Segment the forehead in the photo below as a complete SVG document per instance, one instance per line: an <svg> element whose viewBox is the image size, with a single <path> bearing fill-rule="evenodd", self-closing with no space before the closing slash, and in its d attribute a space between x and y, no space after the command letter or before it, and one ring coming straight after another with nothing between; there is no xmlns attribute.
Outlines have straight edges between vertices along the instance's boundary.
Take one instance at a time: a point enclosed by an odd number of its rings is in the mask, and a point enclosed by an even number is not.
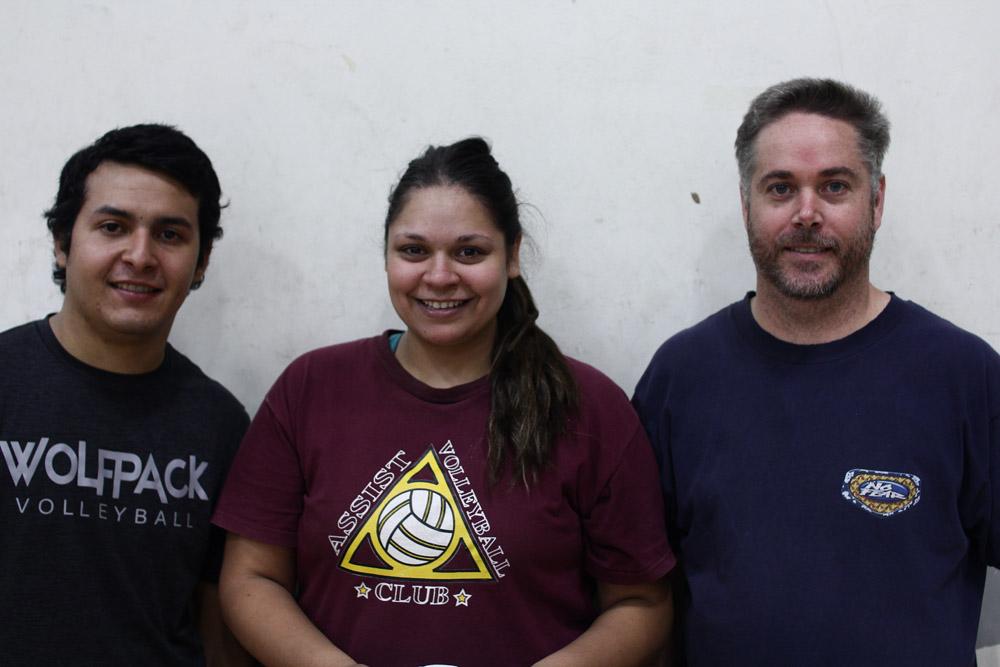
<svg viewBox="0 0 1000 667"><path fill-rule="evenodd" d="M197 224L198 212L198 200L178 181L164 174L136 165L105 161L87 176L85 198L80 212L81 216L88 215L100 208L114 208L139 218L183 217L193 224Z"/></svg>
<svg viewBox="0 0 1000 667"><path fill-rule="evenodd" d="M460 186L435 186L416 189L410 192L401 211L389 226L389 235L409 234L453 236L471 234L501 235L492 215L479 199Z"/></svg>
<svg viewBox="0 0 1000 667"><path fill-rule="evenodd" d="M839 167L848 167L861 173L864 167L856 129L847 122L812 113L793 112L766 126L758 135L755 142L755 175L772 171L809 172Z"/></svg>

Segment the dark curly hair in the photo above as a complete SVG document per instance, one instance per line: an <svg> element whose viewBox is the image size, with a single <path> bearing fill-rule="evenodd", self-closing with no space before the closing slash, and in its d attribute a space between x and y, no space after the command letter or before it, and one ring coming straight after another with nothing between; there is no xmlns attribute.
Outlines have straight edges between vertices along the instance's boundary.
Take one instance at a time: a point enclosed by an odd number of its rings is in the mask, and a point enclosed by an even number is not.
<svg viewBox="0 0 1000 667"><path fill-rule="evenodd" d="M85 200L87 178L102 162L111 162L142 167L165 175L179 182L198 202L199 257L198 265L203 266L214 241L222 237L222 230L219 224L222 208L220 183L209 158L191 139L174 127L161 124L140 124L111 130L91 145L80 150L69 159L61 171L58 191L53 206L43 213L55 242L64 253L69 253L73 226ZM53 279L65 293L66 271L57 265L53 269ZM191 287L196 290L200 285L200 281Z"/></svg>

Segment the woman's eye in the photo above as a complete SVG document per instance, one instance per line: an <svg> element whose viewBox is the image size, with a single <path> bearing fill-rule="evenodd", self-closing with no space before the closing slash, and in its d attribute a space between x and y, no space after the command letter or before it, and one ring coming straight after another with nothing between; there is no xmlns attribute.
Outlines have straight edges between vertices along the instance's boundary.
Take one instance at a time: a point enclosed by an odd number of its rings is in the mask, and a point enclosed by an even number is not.
<svg viewBox="0 0 1000 667"><path fill-rule="evenodd" d="M461 248L458 252L458 256L464 259L473 259L478 257L484 254L479 248L471 247Z"/></svg>

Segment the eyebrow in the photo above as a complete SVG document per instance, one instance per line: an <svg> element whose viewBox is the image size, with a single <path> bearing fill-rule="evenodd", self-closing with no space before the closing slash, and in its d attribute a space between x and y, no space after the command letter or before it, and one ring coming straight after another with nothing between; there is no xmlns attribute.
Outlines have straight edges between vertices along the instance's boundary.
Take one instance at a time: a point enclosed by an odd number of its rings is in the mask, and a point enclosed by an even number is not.
<svg viewBox="0 0 1000 667"><path fill-rule="evenodd" d="M839 166L826 169L821 171L820 175L825 177L836 176L849 176L853 178L858 178L858 173L846 166Z"/></svg>
<svg viewBox="0 0 1000 667"><path fill-rule="evenodd" d="M823 177L840 176L842 175L857 178L857 172L849 167L843 166L838 166L825 169L820 171L819 175ZM762 176L759 180L762 182L773 179L790 179L794 176L792 172L785 170L772 170Z"/></svg>
<svg viewBox="0 0 1000 667"><path fill-rule="evenodd" d="M762 185L766 182L773 179L789 179L793 176L791 172L782 170L773 170L764 174L758 179L758 183Z"/></svg>
<svg viewBox="0 0 1000 667"><path fill-rule="evenodd" d="M108 215L134 222L137 218L133 213L110 205L103 205L95 210L94 214L104 215ZM176 226L189 228L193 228L193 224L185 218L176 216L163 216L153 219L154 224Z"/></svg>
<svg viewBox="0 0 1000 667"><path fill-rule="evenodd" d="M395 234L391 237L394 239L402 238L403 239L418 241L426 241L425 237L419 234L415 233L408 233L401 233Z"/></svg>
<svg viewBox="0 0 1000 667"><path fill-rule="evenodd" d="M129 212L110 205L104 205L95 210L94 214L109 215L130 220L134 220L134 215Z"/></svg>
<svg viewBox="0 0 1000 667"><path fill-rule="evenodd" d="M464 243L474 241L489 241L491 240L489 236L481 234L468 234L459 236L455 240L456 243ZM395 238L404 238L410 240L419 241L423 242L427 240L423 235L411 232L405 232L395 236Z"/></svg>

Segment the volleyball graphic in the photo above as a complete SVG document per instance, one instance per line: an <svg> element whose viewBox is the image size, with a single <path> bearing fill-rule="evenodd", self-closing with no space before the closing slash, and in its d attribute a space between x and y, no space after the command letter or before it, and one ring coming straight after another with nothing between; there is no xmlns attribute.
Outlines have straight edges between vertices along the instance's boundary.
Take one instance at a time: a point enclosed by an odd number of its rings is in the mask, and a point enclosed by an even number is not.
<svg viewBox="0 0 1000 667"><path fill-rule="evenodd" d="M395 496L384 505L378 519L378 539L385 552L401 564L415 566L426 565L442 555L452 540L455 526L455 518L451 506L440 493L427 489L412 489Z"/></svg>

